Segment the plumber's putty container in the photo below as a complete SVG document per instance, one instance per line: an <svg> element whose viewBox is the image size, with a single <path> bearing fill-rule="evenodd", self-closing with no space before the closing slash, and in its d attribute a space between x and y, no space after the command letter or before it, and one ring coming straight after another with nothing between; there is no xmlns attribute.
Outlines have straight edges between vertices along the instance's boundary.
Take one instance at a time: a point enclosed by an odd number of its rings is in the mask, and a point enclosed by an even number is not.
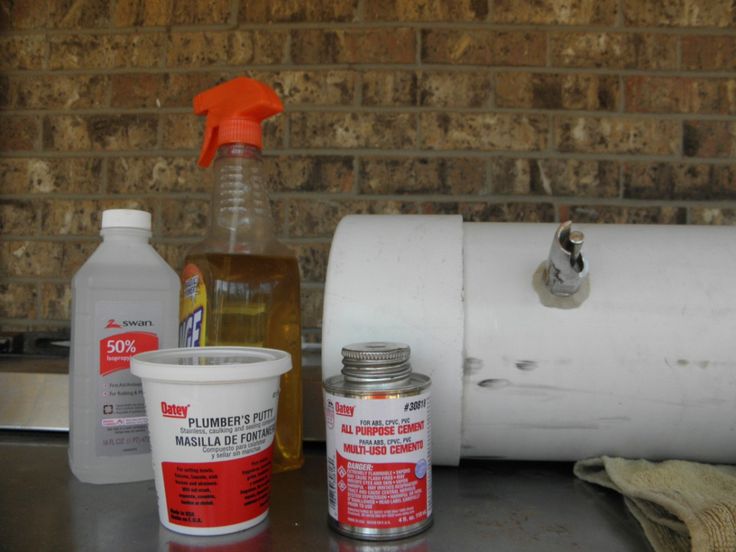
<svg viewBox="0 0 736 552"><path fill-rule="evenodd" d="M433 463L456 465L461 457L569 460L604 454L657 459L674 458L729 463L736 461L736 287L736 227L633 225L573 225L585 235L585 281L567 297L552 294L545 283L550 242L560 231L557 224L463 223L459 216L351 216L342 219L333 240L326 281L323 328L323 377L327 378L341 372L341 346L359 340L398 340L412 344L412 358L433 381Z"/></svg>
<svg viewBox="0 0 736 552"><path fill-rule="evenodd" d="M279 350L241 347L206 347L162 350L143 353L132 358L131 371L142 380L151 440L154 473L161 524L173 531L195 535L213 535L231 533L249 528L264 520L268 514L274 437L280 376L291 368L290 354Z"/></svg>

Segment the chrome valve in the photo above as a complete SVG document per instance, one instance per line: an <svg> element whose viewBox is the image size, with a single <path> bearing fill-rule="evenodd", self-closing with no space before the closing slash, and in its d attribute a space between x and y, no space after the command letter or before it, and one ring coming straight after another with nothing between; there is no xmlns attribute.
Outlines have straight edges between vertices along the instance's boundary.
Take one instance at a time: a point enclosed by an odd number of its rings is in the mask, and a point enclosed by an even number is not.
<svg viewBox="0 0 736 552"><path fill-rule="evenodd" d="M588 265L581 251L585 235L579 231L572 231L572 220L561 223L556 231L549 253L545 277L545 285L554 296L570 296L575 294L588 276Z"/></svg>

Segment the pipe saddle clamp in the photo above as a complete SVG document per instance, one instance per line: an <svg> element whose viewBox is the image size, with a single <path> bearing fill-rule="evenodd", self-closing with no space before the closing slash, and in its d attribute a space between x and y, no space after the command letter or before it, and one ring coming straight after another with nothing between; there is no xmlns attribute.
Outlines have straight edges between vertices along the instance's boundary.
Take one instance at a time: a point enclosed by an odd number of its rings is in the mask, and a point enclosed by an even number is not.
<svg viewBox="0 0 736 552"><path fill-rule="evenodd" d="M550 293L556 296L567 297L575 294L588 277L588 264L581 252L585 234L581 232L572 230L572 221L565 221L557 228L550 248L545 275L545 283Z"/></svg>

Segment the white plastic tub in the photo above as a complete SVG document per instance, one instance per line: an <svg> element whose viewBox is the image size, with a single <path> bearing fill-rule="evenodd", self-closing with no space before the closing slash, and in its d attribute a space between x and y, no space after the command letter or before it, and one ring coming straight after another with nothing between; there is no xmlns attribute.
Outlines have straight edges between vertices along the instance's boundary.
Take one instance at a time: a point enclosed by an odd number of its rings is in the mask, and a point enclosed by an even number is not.
<svg viewBox="0 0 736 552"><path fill-rule="evenodd" d="M161 523L173 531L194 535L213 535L231 533L249 528L263 521L268 515L273 440L276 418L280 376L291 368L290 354L272 349L236 347L204 347L153 351L133 357L131 369L134 374L142 379L151 440L154 473Z"/></svg>

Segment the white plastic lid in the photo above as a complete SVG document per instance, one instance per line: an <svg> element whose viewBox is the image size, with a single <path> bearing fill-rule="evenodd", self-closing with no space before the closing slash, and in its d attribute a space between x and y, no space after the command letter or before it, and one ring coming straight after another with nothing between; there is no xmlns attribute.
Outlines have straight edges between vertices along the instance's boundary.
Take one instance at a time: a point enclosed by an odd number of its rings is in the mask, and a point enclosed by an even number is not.
<svg viewBox="0 0 736 552"><path fill-rule="evenodd" d="M109 209L103 211L101 229L116 227L135 228L151 231L151 214L145 211L130 209Z"/></svg>
<svg viewBox="0 0 736 552"><path fill-rule="evenodd" d="M207 347L181 348L154 350L131 356L131 372L139 378L172 383L206 383L243 382L280 376L291 369L291 355L287 352L274 349L253 347L224 346L226 347Z"/></svg>

